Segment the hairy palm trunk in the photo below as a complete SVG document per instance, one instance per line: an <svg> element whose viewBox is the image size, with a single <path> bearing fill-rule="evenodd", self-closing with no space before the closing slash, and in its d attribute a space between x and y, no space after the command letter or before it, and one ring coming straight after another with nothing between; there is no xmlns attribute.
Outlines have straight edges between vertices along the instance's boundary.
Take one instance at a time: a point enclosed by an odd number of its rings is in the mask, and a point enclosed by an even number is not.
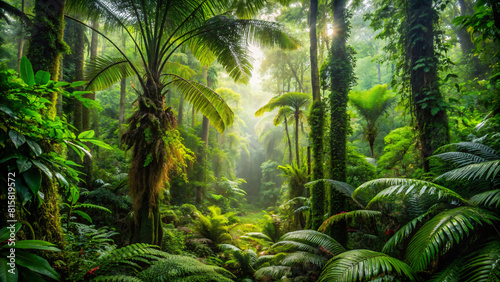
<svg viewBox="0 0 500 282"><path fill-rule="evenodd" d="M309 123L311 127L311 136L312 152L314 160L312 166L312 176L313 180L316 180L324 178L323 169L323 120L324 111L321 102L317 50L317 43L316 26L318 11L318 0L310 0L310 7L309 23L310 33L310 51L311 73L311 80L313 96L313 101L309 117ZM322 182L317 182L311 188L311 228L315 230L320 226L323 220L324 208L324 186Z"/></svg>
<svg viewBox="0 0 500 282"><path fill-rule="evenodd" d="M286 136L287 137L289 152L289 159L290 165L292 165L293 159L292 148L291 141L288 129L288 123L286 115L285 114L284 120Z"/></svg>
<svg viewBox="0 0 500 282"><path fill-rule="evenodd" d="M416 116L417 126L419 134L421 149L421 156L424 163L424 169L427 173L430 169L428 159L437 148L449 143L449 136L448 121L446 109L442 104L444 104L443 98L440 92L438 82L437 68L438 62L434 50L434 30L433 25L436 14L433 8L433 0L421 0L419 1L411 1L408 10L408 32L406 46L406 50L410 60L410 79L413 109ZM425 65L421 66L422 61Z"/></svg>
<svg viewBox="0 0 500 282"><path fill-rule="evenodd" d="M348 35L346 18L345 17L346 0L335 0L333 4L334 28L336 34L333 39L331 50L331 77L330 110L331 114L330 119L330 153L331 179L346 182L346 152L347 130L347 110L348 94L352 79L352 65L350 57L346 49L346 43ZM331 188L328 215L335 215L345 210L345 196L341 193ZM347 244L347 234L345 221L334 226L330 231L331 236L344 246Z"/></svg>
<svg viewBox="0 0 500 282"><path fill-rule="evenodd" d="M168 160L171 152L170 145L166 143L166 134L175 128L175 118L170 109L165 107L165 100L156 84L150 79L146 83L143 96L138 99L138 109L130 119L127 132L121 138L128 148L133 148L132 161L129 173L129 191L133 201L134 218L132 242L137 242L160 245L162 238L162 229L159 212L159 205L161 194L165 186L165 182L171 165Z"/></svg>

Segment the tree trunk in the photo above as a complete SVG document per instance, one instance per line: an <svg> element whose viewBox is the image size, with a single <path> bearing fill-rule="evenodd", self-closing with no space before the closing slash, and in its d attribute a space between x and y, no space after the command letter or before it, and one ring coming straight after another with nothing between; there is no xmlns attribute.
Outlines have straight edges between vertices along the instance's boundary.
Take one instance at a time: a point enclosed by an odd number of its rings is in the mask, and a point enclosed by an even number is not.
<svg viewBox="0 0 500 282"><path fill-rule="evenodd" d="M21 23L19 27L19 31L18 48L18 66L17 71L18 69L18 73L20 73L20 61L23 55L23 51L25 40L24 41L24 36L23 23ZM21 12L24 13L24 0L22 0L21 3Z"/></svg>
<svg viewBox="0 0 500 282"><path fill-rule="evenodd" d="M312 152L314 160L312 164L312 180L324 179L323 166L323 131L324 121L323 117L324 113L321 101L321 97L319 79L317 41L317 34L316 30L318 10L318 0L311 0L310 5L309 26L310 30L309 34L310 38L310 52L311 74L311 82L312 86L313 102L309 116L309 123L311 127L311 131L310 135L312 147ZM317 230L323 221L324 209L324 186L322 182L317 182L311 188L311 228Z"/></svg>
<svg viewBox="0 0 500 282"><path fill-rule="evenodd" d="M424 171L429 172L429 163L428 159L438 147L442 146L449 143L449 133L447 113L445 107L440 105L445 104L439 89L437 70L438 61L435 55L434 48L434 32L433 25L435 13L432 0L422 0L420 1L411 1L407 13L407 17L409 34L407 36L406 51L410 59L410 81L412 96L413 110L416 116L417 127L421 145L421 156L424 163ZM422 66L422 61L426 64ZM417 39L412 41L413 37Z"/></svg>
<svg viewBox="0 0 500 282"><path fill-rule="evenodd" d="M284 118L285 130L288 142L289 154L289 160L291 166L293 163L293 159L292 148L290 136L289 137L288 124L287 117L285 116Z"/></svg>
<svg viewBox="0 0 500 282"><path fill-rule="evenodd" d="M208 140L209 134L209 127L210 123L207 117L203 116L201 135L201 138L204 143L204 145L201 150L198 160L199 160L199 164L203 169L204 172L207 161ZM203 186L199 185L197 188L196 197L196 204L200 206L203 196ZM207 87L211 88L212 84L207 74L208 68L204 66L203 71L203 75L207 83ZM201 177L200 181L204 184L206 179L205 173L199 176Z"/></svg>
<svg viewBox="0 0 500 282"><path fill-rule="evenodd" d="M126 95L126 78L122 78L120 82L120 98L119 119L119 127L120 137L122 136L123 132L123 127L125 115ZM122 45L124 51L126 48L126 37L124 33L122 31ZM92 36L92 40L94 39L93 37L95 32L93 30Z"/></svg>
<svg viewBox="0 0 500 282"><path fill-rule="evenodd" d="M330 61L331 81L330 106L330 163L331 179L344 182L346 181L346 150L348 118L347 109L348 95L352 82L353 72L352 60L346 49L346 43L348 35L345 11L346 0L333 0L333 11L335 36L332 41ZM345 210L345 196L341 193L331 188L329 208L329 216L337 214ZM330 229L330 235L345 247L347 240L346 222L341 222Z"/></svg>
<svg viewBox="0 0 500 282"><path fill-rule="evenodd" d="M377 63L376 68L377 66L377 75L378 83L381 84L382 84L381 77L381 67L380 63Z"/></svg>
<svg viewBox="0 0 500 282"><path fill-rule="evenodd" d="M181 127L183 122L183 116L184 98L182 94L180 97L178 112L178 114L177 123L179 127Z"/></svg>
<svg viewBox="0 0 500 282"><path fill-rule="evenodd" d="M297 167L300 167L299 147L299 115L297 111L294 115L295 121L295 130L294 134L295 139L296 159Z"/></svg>
<svg viewBox="0 0 500 282"><path fill-rule="evenodd" d="M64 12L65 0L36 0L34 10L35 15L33 28L32 28L30 41L27 53L27 56L31 63L35 73L39 70L49 71L52 80L58 81L61 54L65 51L65 46L63 41L64 23ZM52 103L48 110L48 114L52 118L56 117L57 92L53 92L48 98Z"/></svg>

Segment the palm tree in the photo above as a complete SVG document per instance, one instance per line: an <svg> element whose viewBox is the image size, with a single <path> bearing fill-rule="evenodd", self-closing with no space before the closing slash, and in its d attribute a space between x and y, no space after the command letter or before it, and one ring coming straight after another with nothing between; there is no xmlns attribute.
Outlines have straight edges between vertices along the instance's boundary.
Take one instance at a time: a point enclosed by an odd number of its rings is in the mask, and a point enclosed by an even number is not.
<svg viewBox="0 0 500 282"><path fill-rule="evenodd" d="M388 94L387 85L377 85L367 91L352 91L349 96L351 104L355 107L359 114L365 119L367 124L363 127L365 137L369 143L372 157L375 158L373 146L378 132L378 128L376 124L377 120L384 114L391 105L395 102L396 98Z"/></svg>
<svg viewBox="0 0 500 282"><path fill-rule="evenodd" d="M306 107L310 103L311 99L310 95L308 94L296 92L290 92L282 95L278 97L273 98L265 105L256 111L255 116L262 116L265 112L269 112L277 108L285 107L290 108L293 112L295 123L295 130L294 134L295 140L295 146L296 162L299 167L299 134L298 136L299 128L299 121L300 117L304 115L302 109Z"/></svg>
<svg viewBox="0 0 500 282"><path fill-rule="evenodd" d="M119 0L110 2L102 0L75 0L69 3L72 9L87 11L89 15L99 15L108 26L121 28L128 34L130 42L135 46L140 58L140 63L134 62L112 41L104 34L86 24L86 26L98 33L111 43L121 53L119 57L98 57L90 63L88 75L89 83L87 88L95 90L106 88L128 76L136 76L141 88L135 90L139 96L137 109L129 121L129 126L122 138L128 149L133 149L129 180L130 194L135 202L133 206L135 222L133 241L160 244L162 230L159 218L159 197L170 170L183 165L186 152L180 141L173 112L166 105L165 96L169 89L175 89L210 121L215 128L221 132L233 123L233 112L220 96L209 88L199 83L185 79L176 73L168 72L170 60L175 52L183 46L189 48L205 67L216 59L235 81L248 82L251 72L251 63L248 54L248 44L252 42L259 43L264 46L277 46L285 48L296 48L296 43L286 35L278 24L264 21L236 18L240 16L247 16L263 5L263 1L255 1L250 5L236 5L239 1L225 0L145 0L135 1ZM138 39L134 36L133 31L137 31ZM69 16L77 22L84 23ZM235 13L227 13L229 9Z"/></svg>

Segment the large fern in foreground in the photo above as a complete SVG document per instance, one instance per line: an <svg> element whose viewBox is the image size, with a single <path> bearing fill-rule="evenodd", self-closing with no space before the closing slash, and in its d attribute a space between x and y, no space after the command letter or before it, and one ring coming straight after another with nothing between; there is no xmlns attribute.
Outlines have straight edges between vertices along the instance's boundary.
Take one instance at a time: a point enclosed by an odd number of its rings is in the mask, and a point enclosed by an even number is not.
<svg viewBox="0 0 500 282"><path fill-rule="evenodd" d="M206 265L196 259L184 256L174 255L167 255L165 258L155 262L152 266L138 274L138 277L143 281L186 282L232 282L235 277L232 273L220 267L210 265Z"/></svg>

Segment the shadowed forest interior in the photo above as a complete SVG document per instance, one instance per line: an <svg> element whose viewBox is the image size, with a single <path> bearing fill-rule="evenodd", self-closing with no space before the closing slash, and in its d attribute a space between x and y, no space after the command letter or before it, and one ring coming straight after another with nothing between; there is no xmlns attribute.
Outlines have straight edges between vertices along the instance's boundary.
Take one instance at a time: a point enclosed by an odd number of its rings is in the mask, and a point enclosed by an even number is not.
<svg viewBox="0 0 500 282"><path fill-rule="evenodd" d="M500 2L493 0L13 0L0 0L0 281L223 281L500 281L500 44Z"/></svg>

